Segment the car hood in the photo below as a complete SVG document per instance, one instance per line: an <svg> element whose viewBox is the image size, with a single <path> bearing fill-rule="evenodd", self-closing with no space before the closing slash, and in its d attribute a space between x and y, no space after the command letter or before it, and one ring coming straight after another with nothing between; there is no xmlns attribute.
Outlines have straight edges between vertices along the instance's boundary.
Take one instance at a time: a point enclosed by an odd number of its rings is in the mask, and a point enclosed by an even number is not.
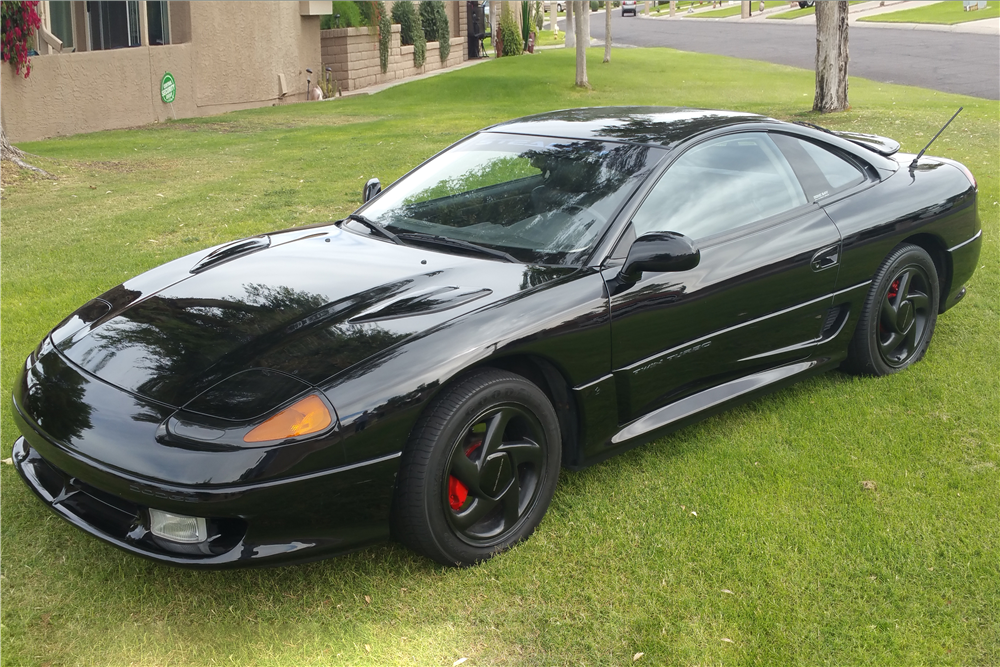
<svg viewBox="0 0 1000 667"><path fill-rule="evenodd" d="M509 296L567 272L391 244L328 225L240 241L177 260L115 288L82 308L53 331L50 339L68 360L108 383L154 401L223 418L250 419L416 333Z"/></svg>

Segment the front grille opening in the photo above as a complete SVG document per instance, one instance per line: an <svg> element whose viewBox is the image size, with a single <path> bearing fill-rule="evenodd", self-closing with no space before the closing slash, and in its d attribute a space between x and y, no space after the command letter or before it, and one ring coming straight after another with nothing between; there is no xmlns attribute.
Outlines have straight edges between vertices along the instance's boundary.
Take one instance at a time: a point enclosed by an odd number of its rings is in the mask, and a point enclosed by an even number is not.
<svg viewBox="0 0 1000 667"><path fill-rule="evenodd" d="M154 536L149 530L148 508L94 487L67 474L40 456L36 450L30 448L22 464L47 501L57 512L75 520L73 522L114 542L132 545L144 551L166 555L184 555L210 557L222 555L237 547L246 535L248 525L244 520L237 518L206 518L209 539L199 544L184 544L171 542Z"/></svg>

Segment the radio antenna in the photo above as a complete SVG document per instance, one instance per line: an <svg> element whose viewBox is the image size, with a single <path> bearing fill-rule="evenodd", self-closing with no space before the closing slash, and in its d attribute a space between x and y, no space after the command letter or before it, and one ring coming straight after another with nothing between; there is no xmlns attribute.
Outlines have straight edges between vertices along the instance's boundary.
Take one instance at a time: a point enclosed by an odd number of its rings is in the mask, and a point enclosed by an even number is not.
<svg viewBox="0 0 1000 667"><path fill-rule="evenodd" d="M911 163L909 167L912 171L917 165L919 160L930 146L940 135L963 109L965 107L960 107L956 112L935 135L928 143L917 155Z"/></svg>

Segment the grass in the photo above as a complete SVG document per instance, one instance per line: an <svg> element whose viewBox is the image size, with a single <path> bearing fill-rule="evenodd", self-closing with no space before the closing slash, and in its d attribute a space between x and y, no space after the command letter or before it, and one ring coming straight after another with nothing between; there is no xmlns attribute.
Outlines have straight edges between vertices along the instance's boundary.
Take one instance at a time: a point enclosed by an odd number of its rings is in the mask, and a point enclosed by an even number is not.
<svg viewBox="0 0 1000 667"><path fill-rule="evenodd" d="M910 151L919 150L959 104L966 108L929 152L961 160L978 175L985 246L966 300L941 317L927 358L905 373L876 380L829 373L723 414L582 472L563 472L550 512L532 539L490 563L464 570L443 569L391 543L311 565L250 571L198 572L172 569L124 554L81 533L41 506L8 465L1 465L2 665L449 665L466 656L466 665L629 665L640 652L639 665L1000 665L1000 374L998 368L1000 196L998 106L992 101L851 79L851 111L821 117L808 112L815 88L812 71L664 49L621 49L603 66L600 48L588 52L592 92L573 88L573 52L553 49L528 59L505 58L366 96L258 109L213 117L22 144L56 182L3 168L0 385L7 396L25 356L71 309L136 273L211 244L279 228L335 219L359 206L362 184L375 174L386 184L453 141L482 126L530 113L581 105L664 104L731 108L895 137ZM8 457L16 433L5 398L2 409L2 457Z"/></svg>
<svg viewBox="0 0 1000 667"><path fill-rule="evenodd" d="M536 32L536 40L535 44L536 48L544 46L560 46L565 44L565 31L560 31L557 38L552 30L541 30ZM493 51L493 47L491 38L484 38L484 49L490 57L494 57Z"/></svg>
<svg viewBox="0 0 1000 667"><path fill-rule="evenodd" d="M685 17L694 18L724 18L741 14L741 6L739 2L717 10L691 14L684 14ZM779 7L788 7L788 0L767 0L765 3L765 11ZM753 14L759 13L759 3L753 2L751 6L751 10Z"/></svg>
<svg viewBox="0 0 1000 667"><path fill-rule="evenodd" d="M985 9L973 11L964 11L962 2L952 0L936 3L921 7L860 18L859 21L874 22L903 23L924 23L949 25L991 18L1000 17L1000 2L994 1L988 2Z"/></svg>
<svg viewBox="0 0 1000 667"><path fill-rule="evenodd" d="M557 37L553 30L540 30L536 32L536 40L535 47L544 46L564 45L565 41L565 31L560 31Z"/></svg>
<svg viewBox="0 0 1000 667"><path fill-rule="evenodd" d="M812 6L775 14L766 18L771 19L782 19L787 20L799 18L806 16L810 16L815 14L815 5ZM853 5L858 4L867 0L851 0L848 4Z"/></svg>
<svg viewBox="0 0 1000 667"><path fill-rule="evenodd" d="M703 0L699 2L691 0L677 2L676 11L678 13L685 11L689 8L703 8L710 5L710 1ZM650 15L661 15L665 13L669 14L669 2L665 2L651 8ZM644 5L640 1L639 7L640 14Z"/></svg>

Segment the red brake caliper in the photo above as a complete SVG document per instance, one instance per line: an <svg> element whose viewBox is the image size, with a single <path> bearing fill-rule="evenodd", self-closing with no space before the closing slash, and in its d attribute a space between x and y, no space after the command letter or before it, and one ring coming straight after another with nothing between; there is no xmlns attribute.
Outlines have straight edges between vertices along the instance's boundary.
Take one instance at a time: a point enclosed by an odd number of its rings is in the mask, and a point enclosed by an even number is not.
<svg viewBox="0 0 1000 667"><path fill-rule="evenodd" d="M887 299L893 299L897 296L900 284L900 279L898 278L893 281L887 294ZM884 325L879 321L879 326L880 332L884 333L885 329Z"/></svg>
<svg viewBox="0 0 1000 667"><path fill-rule="evenodd" d="M468 489L458 478L450 475L448 483L448 498L451 509L458 512L464 505L468 496ZM482 445L482 440L473 443L464 450L467 457Z"/></svg>

